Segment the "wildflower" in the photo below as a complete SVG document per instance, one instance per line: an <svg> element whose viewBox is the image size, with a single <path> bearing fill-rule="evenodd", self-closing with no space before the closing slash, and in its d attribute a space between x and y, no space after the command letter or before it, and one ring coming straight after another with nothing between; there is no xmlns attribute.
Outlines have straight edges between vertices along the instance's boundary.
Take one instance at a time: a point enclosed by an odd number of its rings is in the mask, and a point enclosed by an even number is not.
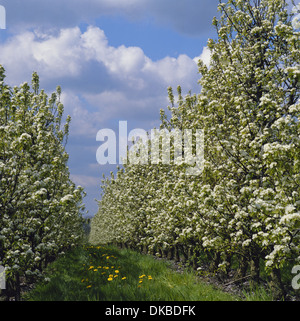
<svg viewBox="0 0 300 321"><path fill-rule="evenodd" d="M111 278L114 276L111 274L108 276Z"/></svg>
<svg viewBox="0 0 300 321"><path fill-rule="evenodd" d="M118 277L118 275L114 275L114 278Z"/></svg>
<svg viewBox="0 0 300 321"><path fill-rule="evenodd" d="M85 288L91 288L92 286L93 285L89 285Z"/></svg>
<svg viewBox="0 0 300 321"><path fill-rule="evenodd" d="M92 270L95 272L99 270L97 269Z"/></svg>
<svg viewBox="0 0 300 321"><path fill-rule="evenodd" d="M152 280L152 276L150 275L148 275L148 280Z"/></svg>
<svg viewBox="0 0 300 321"><path fill-rule="evenodd" d="M142 283L144 281L140 280L139 283Z"/></svg>
<svg viewBox="0 0 300 321"><path fill-rule="evenodd" d="M115 270L115 273L118 274L119 272L119 270Z"/></svg>
<svg viewBox="0 0 300 321"><path fill-rule="evenodd" d="M85 280L86 279L82 279L81 282L84 282Z"/></svg>
<svg viewBox="0 0 300 321"><path fill-rule="evenodd" d="M90 266L89 269L90 270L94 268L94 266Z"/></svg>
<svg viewBox="0 0 300 321"><path fill-rule="evenodd" d="M102 272L102 275L106 274L106 272Z"/></svg>
<svg viewBox="0 0 300 321"><path fill-rule="evenodd" d="M123 277L122 280L125 280L126 278L127 277Z"/></svg>
<svg viewBox="0 0 300 321"><path fill-rule="evenodd" d="M107 256L106 259L108 260L110 257L111 256Z"/></svg>
<svg viewBox="0 0 300 321"><path fill-rule="evenodd" d="M111 281L114 279L111 277L110 277L106 280Z"/></svg>
<svg viewBox="0 0 300 321"><path fill-rule="evenodd" d="M99 266L96 268L100 269L103 267Z"/></svg>

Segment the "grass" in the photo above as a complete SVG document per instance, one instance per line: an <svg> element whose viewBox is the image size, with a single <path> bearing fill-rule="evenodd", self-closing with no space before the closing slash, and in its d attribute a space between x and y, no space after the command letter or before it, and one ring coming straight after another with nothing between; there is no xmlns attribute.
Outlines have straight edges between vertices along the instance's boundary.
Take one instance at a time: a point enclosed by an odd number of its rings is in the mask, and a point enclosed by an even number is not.
<svg viewBox="0 0 300 321"><path fill-rule="evenodd" d="M148 255L143 255L131 250L125 249L121 250L110 246L84 246L72 250L63 257L58 259L50 265L45 272L45 281L38 283L34 289L24 295L24 300L35 301L227 301L240 300L236 296L223 292L215 287L202 282L191 272L179 273L171 269L169 263L162 260L158 260Z"/></svg>

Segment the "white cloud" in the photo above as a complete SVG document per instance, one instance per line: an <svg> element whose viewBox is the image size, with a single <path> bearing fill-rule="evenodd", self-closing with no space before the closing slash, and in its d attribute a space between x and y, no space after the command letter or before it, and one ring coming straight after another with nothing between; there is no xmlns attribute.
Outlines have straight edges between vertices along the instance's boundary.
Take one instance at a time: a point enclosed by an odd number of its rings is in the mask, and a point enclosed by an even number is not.
<svg viewBox="0 0 300 321"><path fill-rule="evenodd" d="M54 90L59 83L63 90L62 100L66 108L66 113L72 116L72 126L73 134L84 135L90 137L95 134L97 128L113 118L135 118L152 120L159 119L159 109L166 107L167 86L182 85L185 92L197 88L198 72L196 61L186 55L181 55L177 58L167 57L158 61L153 61L145 55L142 49L138 47L127 47L123 45L118 47L109 46L108 41L103 31L97 27L90 27L83 33L76 27L61 30L57 34L34 32L25 32L11 38L5 43L0 45L0 60L7 72L9 84L15 85L31 79L31 72L37 71L41 79L41 87L44 87L44 82Z"/></svg>
<svg viewBox="0 0 300 321"><path fill-rule="evenodd" d="M208 67L209 67L211 59L211 52L209 48L208 47L204 47L203 50L202 54L198 57L196 57L193 59L197 64L199 60L199 59L203 61L204 64Z"/></svg>
<svg viewBox="0 0 300 321"><path fill-rule="evenodd" d="M125 85L137 89L142 89L146 86L147 80L154 81L150 76L155 76L157 81L165 84L169 84L175 81L183 81L187 80L195 75L195 65L193 59L185 55L181 55L177 58L167 57L156 62L153 61L145 55L142 49L138 47L125 47L124 45L117 47L110 47L103 31L97 27L89 27L86 32L82 33L78 27L74 28L62 29L58 35L51 35L41 34L34 32L25 32L10 39L7 43L0 45L0 57L1 61L9 71L9 75L13 75L12 80L15 82L24 77L24 73L29 71L36 70L47 79L52 78L58 79L62 77L80 77L87 63L91 61L100 63L105 67L108 74L121 81L127 80Z"/></svg>

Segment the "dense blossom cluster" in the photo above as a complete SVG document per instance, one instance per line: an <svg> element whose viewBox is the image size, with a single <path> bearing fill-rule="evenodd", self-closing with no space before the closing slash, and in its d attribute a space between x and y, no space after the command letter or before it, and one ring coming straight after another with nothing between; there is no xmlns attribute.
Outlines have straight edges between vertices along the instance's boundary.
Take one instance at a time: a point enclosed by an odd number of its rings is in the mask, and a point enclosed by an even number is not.
<svg viewBox="0 0 300 321"><path fill-rule="evenodd" d="M201 93L183 98L178 87L178 105L174 107L174 96L170 88L169 94L172 105L170 120L162 113L161 128L174 129L203 129L205 134L205 161L202 175L193 177L185 175L186 167L173 165L127 165L103 181L103 191L98 213L92 221L91 239L103 242L120 242L143 246L151 250L179 248L183 251L189 249L194 256L204 251L210 254L219 268L228 269L233 255L238 258L239 267L243 276L249 265L254 276L259 278L260 262L264 260L264 269L280 281L280 268L288 262L300 263L300 115L300 34L295 23L294 13L288 15L286 0L238 1L231 0L226 4L220 4L221 18L212 20L218 32L218 40L208 40L211 57L210 67L199 61Z"/></svg>
<svg viewBox="0 0 300 321"><path fill-rule="evenodd" d="M49 98L43 90L39 91L39 76L34 72L32 80L32 92L27 82L13 89L4 83L4 69L0 64L0 264L6 268L7 280L7 287L11 284L15 284L17 293L21 277L29 277L39 275L43 267L52 259L69 247L75 245L82 236L81 228L82 224L81 212L83 191L81 187L76 188L70 179L67 164L68 156L64 147L68 133L70 118L62 125L63 106L60 102L60 88Z"/></svg>

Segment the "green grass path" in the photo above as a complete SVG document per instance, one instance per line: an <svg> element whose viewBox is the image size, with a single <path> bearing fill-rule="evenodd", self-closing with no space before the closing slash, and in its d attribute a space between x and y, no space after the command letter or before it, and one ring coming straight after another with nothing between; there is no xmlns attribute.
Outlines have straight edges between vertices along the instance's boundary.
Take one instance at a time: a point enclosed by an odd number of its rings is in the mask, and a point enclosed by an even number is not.
<svg viewBox="0 0 300 321"><path fill-rule="evenodd" d="M238 297L231 295L202 282L191 272L179 273L171 269L168 263L162 260L158 260L148 255L143 255L131 250L122 250L109 246L84 246L71 251L51 264L45 272L45 281L36 285L35 289L23 296L25 300L44 301L155 301L227 301L238 300Z"/></svg>

